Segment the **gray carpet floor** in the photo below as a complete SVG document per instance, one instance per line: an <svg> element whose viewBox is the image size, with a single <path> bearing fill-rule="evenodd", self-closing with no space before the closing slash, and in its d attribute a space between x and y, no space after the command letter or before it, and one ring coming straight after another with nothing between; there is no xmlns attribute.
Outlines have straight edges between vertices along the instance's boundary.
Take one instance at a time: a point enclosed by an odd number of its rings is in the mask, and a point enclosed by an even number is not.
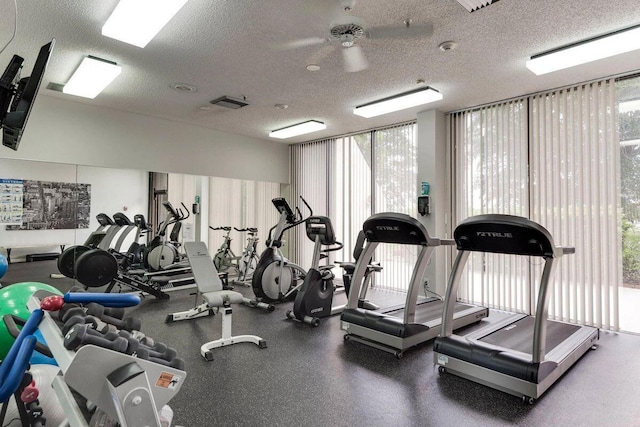
<svg viewBox="0 0 640 427"><path fill-rule="evenodd" d="M233 334L257 334L267 341L268 349L245 343L214 350L214 361L208 362L199 356L200 345L221 336L221 320L218 316L165 324L166 314L191 308L195 302L191 290L172 291L170 300L159 301L147 296L139 306L129 310L131 315L142 319L144 333L175 348L186 362L187 379L180 392L170 403L174 413L174 425L189 426L396 426L640 426L640 407L637 403L640 379L640 336L602 331L596 350L590 351L533 405L523 404L518 398L448 374L439 374L433 363L432 344L426 343L406 352L400 361L392 355L354 342L344 342L338 316L326 319L316 328L286 320L284 315L293 303L279 304L273 313L238 305L233 311ZM67 279L49 279L49 273L55 272L55 262L12 264L6 276L0 280L3 285L24 281L39 281L53 285L64 291L73 283ZM372 300L389 306L397 303L400 296L386 292L372 292ZM251 296L250 288L236 287L238 291Z"/></svg>

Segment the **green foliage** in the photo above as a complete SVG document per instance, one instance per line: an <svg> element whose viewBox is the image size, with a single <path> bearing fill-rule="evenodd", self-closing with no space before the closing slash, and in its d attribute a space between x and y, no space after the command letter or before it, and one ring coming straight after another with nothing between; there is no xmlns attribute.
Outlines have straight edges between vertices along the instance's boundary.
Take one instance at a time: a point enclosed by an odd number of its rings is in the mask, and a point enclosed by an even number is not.
<svg viewBox="0 0 640 427"><path fill-rule="evenodd" d="M640 285L640 231L636 225L623 216L622 223L622 251L623 273L623 279L625 284L629 284Z"/></svg>

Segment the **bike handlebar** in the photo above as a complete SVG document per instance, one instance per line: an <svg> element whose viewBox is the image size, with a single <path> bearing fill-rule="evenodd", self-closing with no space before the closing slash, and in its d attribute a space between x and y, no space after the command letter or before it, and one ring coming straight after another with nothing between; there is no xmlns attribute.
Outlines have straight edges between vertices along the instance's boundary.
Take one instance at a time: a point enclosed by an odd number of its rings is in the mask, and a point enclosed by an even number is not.
<svg viewBox="0 0 640 427"><path fill-rule="evenodd" d="M258 231L258 229L256 228L245 228L239 229L235 227L233 227L233 229L239 232L244 232L257 233Z"/></svg>

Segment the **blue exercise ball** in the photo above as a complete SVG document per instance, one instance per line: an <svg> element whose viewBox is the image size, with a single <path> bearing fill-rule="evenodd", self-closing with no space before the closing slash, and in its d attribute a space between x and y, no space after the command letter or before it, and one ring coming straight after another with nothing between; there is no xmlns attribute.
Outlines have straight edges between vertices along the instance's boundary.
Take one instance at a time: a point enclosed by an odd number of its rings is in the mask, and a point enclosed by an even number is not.
<svg viewBox="0 0 640 427"><path fill-rule="evenodd" d="M6 273L8 269L8 262L5 256L0 253L0 278L2 278Z"/></svg>
<svg viewBox="0 0 640 427"><path fill-rule="evenodd" d="M38 352L37 350L34 350L32 355L30 359L30 364L33 365L37 364L41 364L58 365L55 359ZM47 345L46 341L43 337L39 329L32 335L37 338L37 341L42 344Z"/></svg>

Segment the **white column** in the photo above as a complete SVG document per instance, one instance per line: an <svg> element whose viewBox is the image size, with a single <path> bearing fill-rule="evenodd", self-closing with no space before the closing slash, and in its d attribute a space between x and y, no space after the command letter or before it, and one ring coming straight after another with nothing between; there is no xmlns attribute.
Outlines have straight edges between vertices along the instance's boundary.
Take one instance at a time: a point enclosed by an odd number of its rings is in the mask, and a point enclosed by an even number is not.
<svg viewBox="0 0 640 427"><path fill-rule="evenodd" d="M434 110L417 113L418 172L416 186L416 194L421 195L421 184L424 180L430 184L430 214L422 216L418 213L418 218L425 226L431 236L441 238L450 238L448 231L448 218L450 217L451 193L446 175L450 169L446 145L446 118L444 113ZM436 249L428 265L425 278L429 284L429 289L441 295L445 292L446 284L449 268L448 258L450 247L441 247Z"/></svg>

